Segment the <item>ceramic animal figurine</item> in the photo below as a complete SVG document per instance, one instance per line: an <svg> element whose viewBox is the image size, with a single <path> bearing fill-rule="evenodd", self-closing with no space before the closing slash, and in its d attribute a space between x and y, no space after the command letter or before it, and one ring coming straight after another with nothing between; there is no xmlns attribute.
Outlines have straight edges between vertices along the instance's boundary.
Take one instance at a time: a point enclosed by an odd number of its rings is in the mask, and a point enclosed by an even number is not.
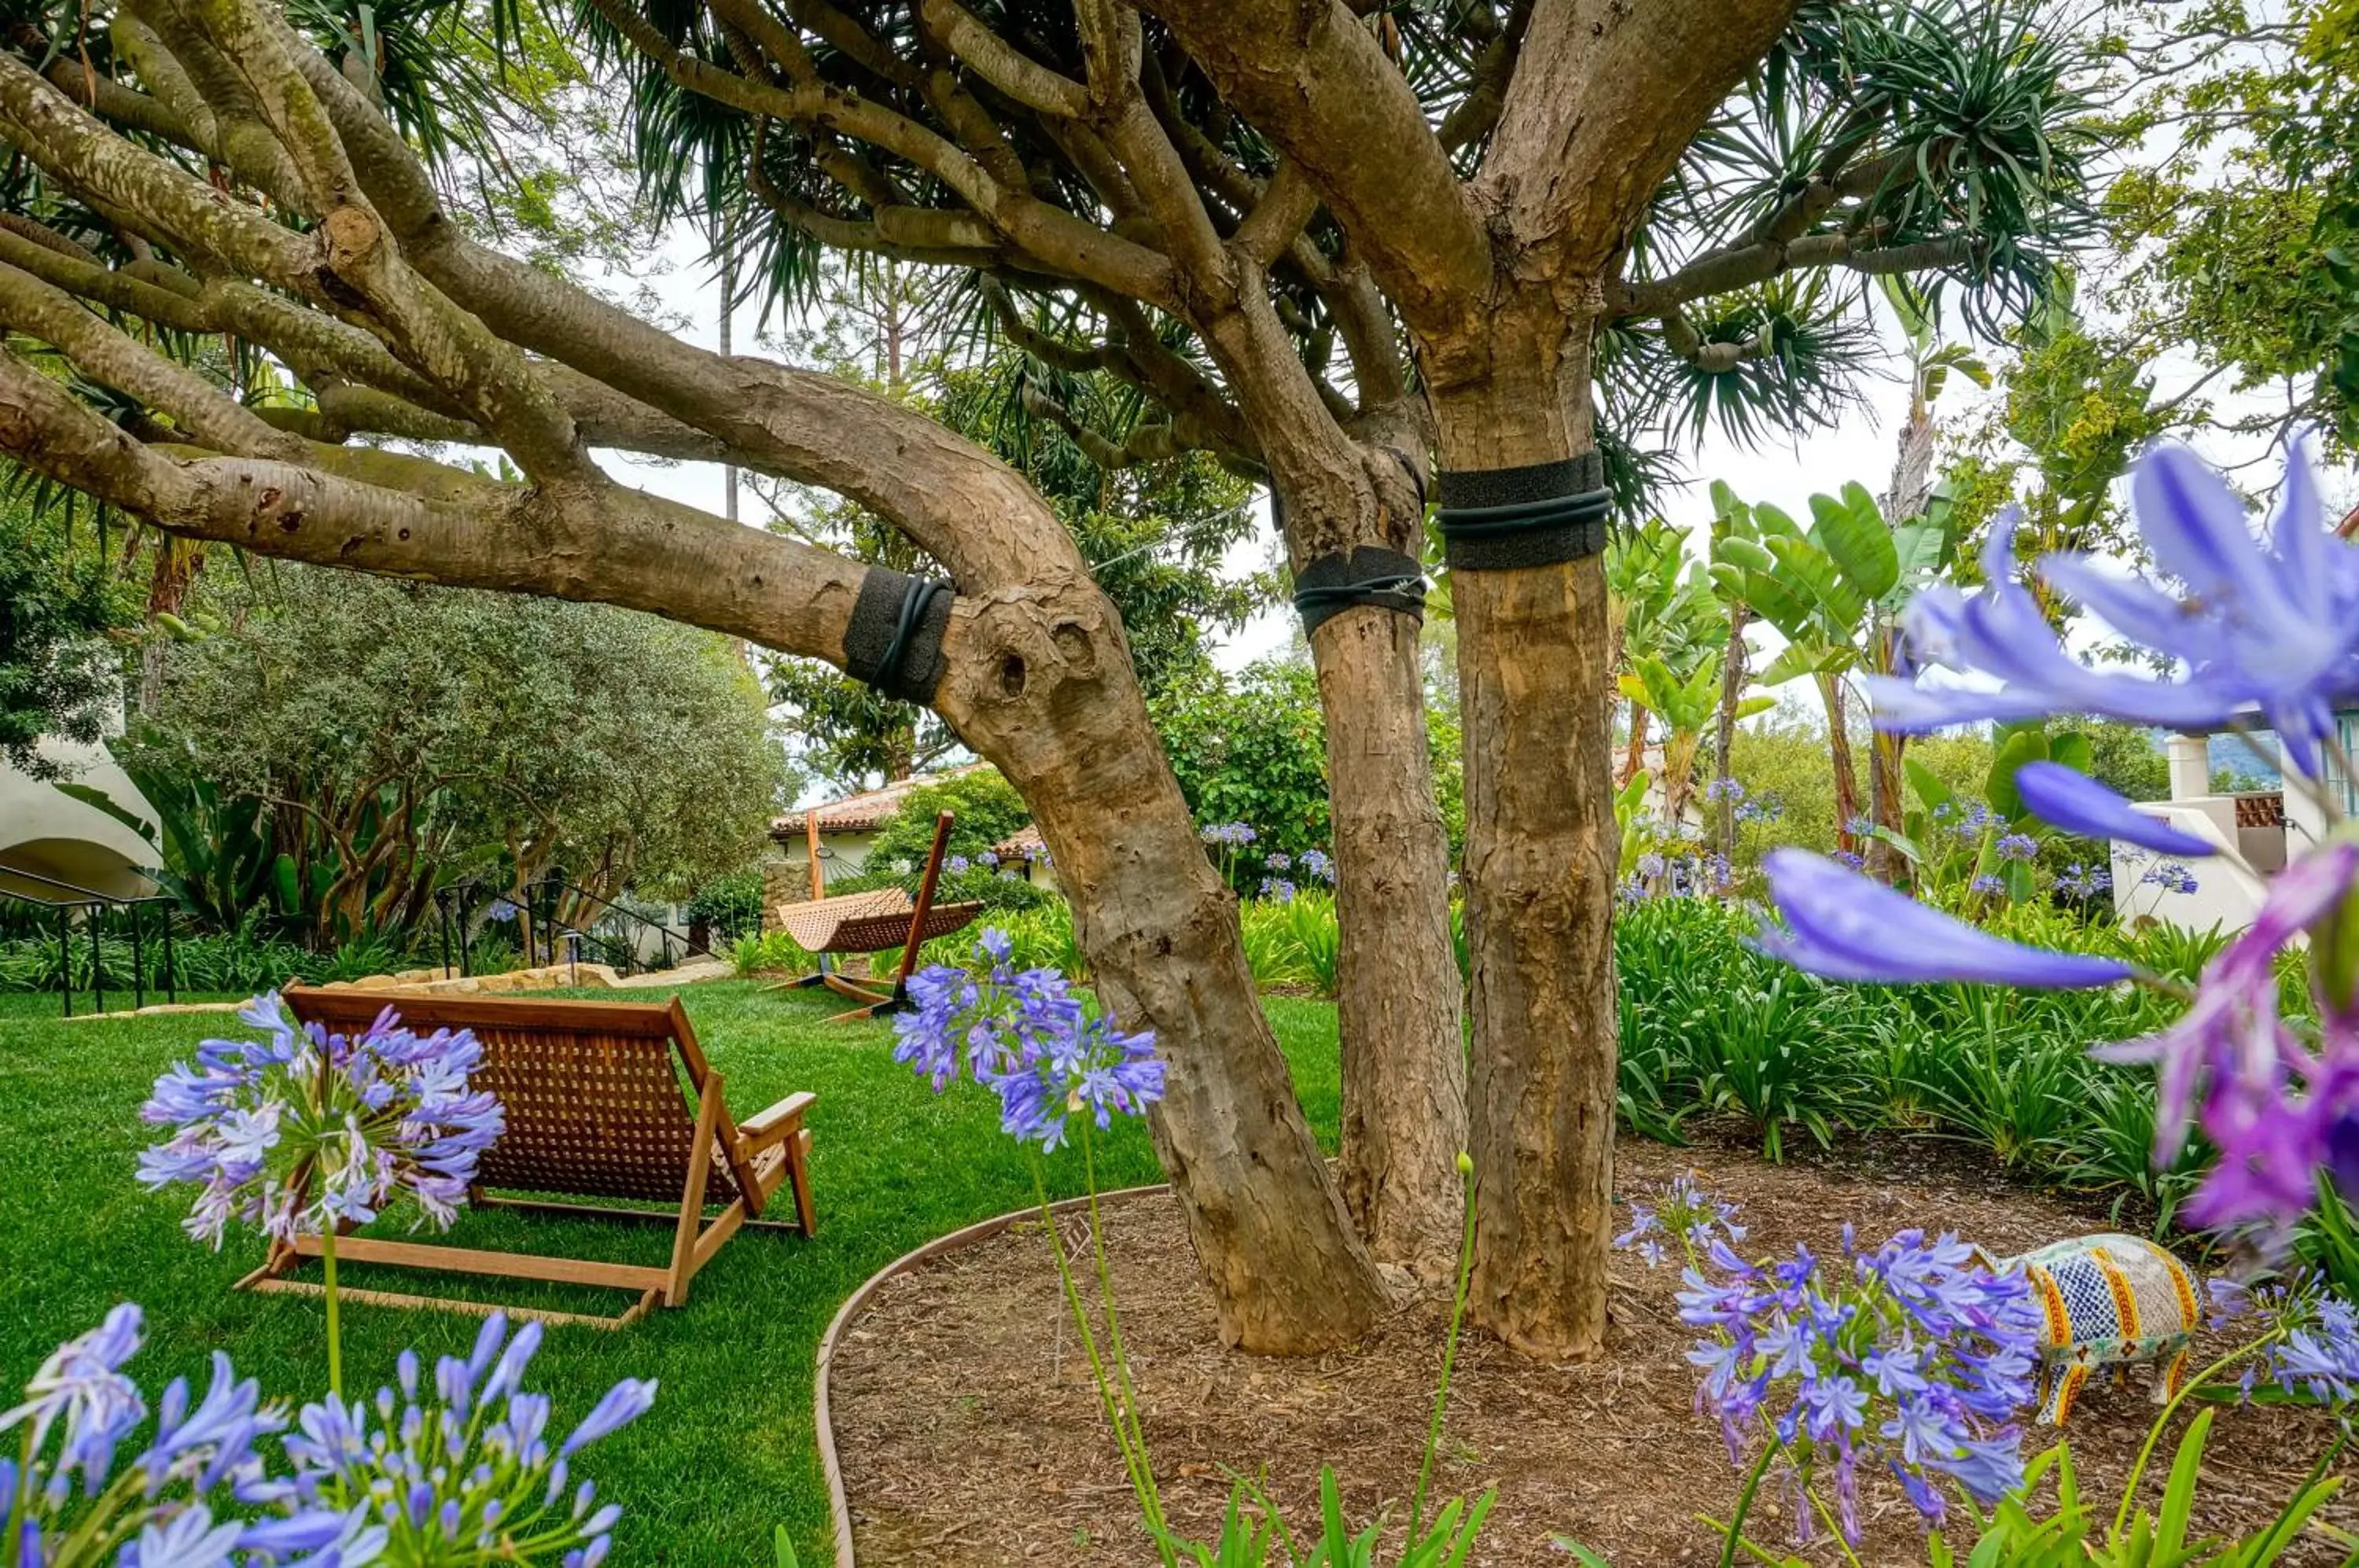
<svg viewBox="0 0 2359 1568"><path fill-rule="evenodd" d="M2190 1339L2201 1319L2196 1279L2170 1252L2151 1241L2122 1234L2100 1233L2061 1240L2013 1258L1996 1259L1976 1247L1977 1259L1998 1272L2023 1270L2045 1315L2040 1345L2040 1423L2061 1427L2088 1378L2100 1367L2114 1366L2118 1382L2125 1386L2131 1365L2152 1366L2152 1399L2160 1404L2175 1394L2188 1372Z"/></svg>

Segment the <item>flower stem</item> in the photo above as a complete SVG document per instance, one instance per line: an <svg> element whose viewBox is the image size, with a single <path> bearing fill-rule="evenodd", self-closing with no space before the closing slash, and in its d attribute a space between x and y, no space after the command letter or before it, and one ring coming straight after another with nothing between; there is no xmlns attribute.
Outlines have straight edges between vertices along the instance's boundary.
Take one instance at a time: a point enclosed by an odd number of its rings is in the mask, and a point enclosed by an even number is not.
<svg viewBox="0 0 2359 1568"><path fill-rule="evenodd" d="M329 1378L332 1394L339 1399L342 1397L339 1305L335 1241L336 1223L332 1219L323 1226L321 1235L329 1365Z"/></svg>
<svg viewBox="0 0 2359 1568"><path fill-rule="evenodd" d="M2112 1539L2118 1540L2125 1530L2135 1496L2159 1438L2179 1409L2193 1393L2231 1365L2263 1349L2284 1332L2273 1330L2248 1344L2227 1353L2192 1377L2187 1379L2167 1403L2151 1426L2125 1482L2111 1532Z"/></svg>
<svg viewBox="0 0 2359 1568"><path fill-rule="evenodd" d="M1159 1495L1138 1415L1138 1404L1121 1334L1109 1263L1105 1252L1094 1168L1092 1122L1085 1114L1081 1121L1081 1138L1092 1235L1101 1300L1107 1323L1109 1350L1129 1431L1129 1439L1139 1457L1139 1466L1146 1490L1141 1501L1148 1505L1153 1522L1159 1531L1164 1521Z"/></svg>
<svg viewBox="0 0 2359 1568"><path fill-rule="evenodd" d="M1754 1502L1759 1486L1772 1460L1782 1450L1782 1443L1773 1438L1767 1445L1748 1474L1739 1497L1737 1507L1726 1528L1719 1568L1734 1568L1745 1521Z"/></svg>
<svg viewBox="0 0 2359 1568"><path fill-rule="evenodd" d="M1114 1433L1131 1485L1141 1507L1142 1518L1158 1541L1158 1550L1167 1563L1173 1561L1150 1475L1141 1475L1146 1457L1136 1448L1119 1413L1117 1401L1061 1242L1047 1194L1041 1165L1037 1153L1029 1157L1044 1230L1054 1255L1063 1292L1071 1312L1103 1410Z"/></svg>
<svg viewBox="0 0 2359 1568"><path fill-rule="evenodd" d="M1412 1498L1408 1536L1411 1547L1417 1542L1423 1500L1440 1442L1459 1336L1468 1294L1475 1223L1475 1193L1472 1171L1462 1177L1463 1216L1461 1252L1440 1378L1430 1420L1425 1449Z"/></svg>

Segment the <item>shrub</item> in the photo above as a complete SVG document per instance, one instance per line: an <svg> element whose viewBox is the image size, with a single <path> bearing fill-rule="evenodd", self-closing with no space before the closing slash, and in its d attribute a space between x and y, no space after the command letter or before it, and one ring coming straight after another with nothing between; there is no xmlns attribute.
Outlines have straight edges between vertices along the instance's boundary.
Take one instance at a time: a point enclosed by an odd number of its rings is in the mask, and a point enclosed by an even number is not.
<svg viewBox="0 0 2359 1568"><path fill-rule="evenodd" d="M984 766L914 789L871 844L865 865L874 874L897 884L918 876L930 853L938 813L948 810L955 816L946 854L975 862L1031 821L1019 792L993 768ZM905 861L908 870L897 869Z"/></svg>

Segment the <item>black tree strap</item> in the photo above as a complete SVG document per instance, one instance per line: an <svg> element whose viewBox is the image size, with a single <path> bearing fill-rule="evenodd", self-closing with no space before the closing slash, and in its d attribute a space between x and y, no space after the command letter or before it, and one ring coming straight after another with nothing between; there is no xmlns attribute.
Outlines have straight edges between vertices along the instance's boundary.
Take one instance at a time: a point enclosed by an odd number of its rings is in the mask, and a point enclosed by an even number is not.
<svg viewBox="0 0 2359 1568"><path fill-rule="evenodd" d="M1308 563L1296 576L1294 601L1308 637L1328 619L1350 606L1369 604L1403 614L1421 623L1426 588L1420 563L1413 558L1382 547L1359 546L1344 553L1329 554Z"/></svg>
<svg viewBox="0 0 2359 1568"><path fill-rule="evenodd" d="M1601 553L1605 546L1613 496L1603 486L1603 459L1593 450L1573 459L1499 470L1442 470L1439 476L1441 505L1438 517L1448 563L1453 571L1506 570L1555 564Z"/></svg>
<svg viewBox="0 0 2359 1568"><path fill-rule="evenodd" d="M954 593L951 583L872 567L864 574L844 636L846 672L886 695L919 704L930 704L945 668L941 648Z"/></svg>

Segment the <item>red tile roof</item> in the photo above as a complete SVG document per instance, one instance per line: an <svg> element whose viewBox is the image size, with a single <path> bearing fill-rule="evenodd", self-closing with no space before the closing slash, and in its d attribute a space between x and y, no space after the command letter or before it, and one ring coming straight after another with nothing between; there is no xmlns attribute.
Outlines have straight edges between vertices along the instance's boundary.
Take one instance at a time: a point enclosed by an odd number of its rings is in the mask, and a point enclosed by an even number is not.
<svg viewBox="0 0 2359 1568"><path fill-rule="evenodd" d="M1027 851L1036 854L1046 847L1044 839L1037 825L1027 824L994 846L994 853L1003 860L1028 858Z"/></svg>
<svg viewBox="0 0 2359 1568"><path fill-rule="evenodd" d="M896 816L908 795L918 789L953 779L987 764L978 764L915 776L878 789L863 792L816 807L821 833L859 833L878 830ZM806 811L797 811L777 818L770 826L771 836L781 841L800 837L806 831Z"/></svg>

